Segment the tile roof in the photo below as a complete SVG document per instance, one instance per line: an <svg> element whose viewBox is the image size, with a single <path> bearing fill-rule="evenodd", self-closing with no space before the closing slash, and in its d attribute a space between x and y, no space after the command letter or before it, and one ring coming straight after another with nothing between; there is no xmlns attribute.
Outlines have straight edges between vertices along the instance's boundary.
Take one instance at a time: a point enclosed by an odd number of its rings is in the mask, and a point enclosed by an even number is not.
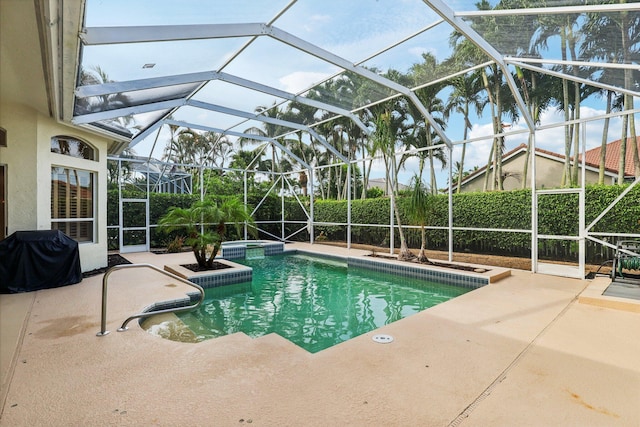
<svg viewBox="0 0 640 427"><path fill-rule="evenodd" d="M605 169L609 172L617 174L620 148L620 139L607 144L605 163ZM599 168L601 146L585 152L585 161L586 165L595 168ZM631 149L631 138L627 138L627 143L625 169L625 176L634 177L634 172L633 153ZM502 158L506 159L526 149L527 145L522 143L513 149L503 154ZM539 148L536 148L535 151L540 154L545 154L556 158L563 161L565 157L564 154L560 154L555 152ZM487 167L486 165L474 171L462 180L468 182L485 171ZM640 135L636 139L638 146L640 152ZM582 160L582 154L578 157Z"/></svg>
<svg viewBox="0 0 640 427"><path fill-rule="evenodd" d="M620 148L621 139L608 143L606 147L605 160L605 168L610 171L617 173L618 169ZM632 142L632 138L627 138L627 146L625 158L625 176L634 176L634 165L631 147ZM585 152L585 162L589 165L596 167L599 167L601 147L597 147ZM640 151L640 137L636 137L636 142Z"/></svg>

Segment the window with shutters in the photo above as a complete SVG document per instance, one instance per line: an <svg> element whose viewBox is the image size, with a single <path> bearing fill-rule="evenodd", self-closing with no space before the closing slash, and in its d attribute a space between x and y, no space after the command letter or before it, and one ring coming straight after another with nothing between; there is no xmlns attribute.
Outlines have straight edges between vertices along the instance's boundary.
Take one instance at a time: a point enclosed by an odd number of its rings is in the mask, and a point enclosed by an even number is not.
<svg viewBox="0 0 640 427"><path fill-rule="evenodd" d="M57 166L53 166L51 172L51 228L63 231L67 235L79 242L90 242L94 240L95 219L94 214L95 210L94 203L94 173L88 171Z"/></svg>

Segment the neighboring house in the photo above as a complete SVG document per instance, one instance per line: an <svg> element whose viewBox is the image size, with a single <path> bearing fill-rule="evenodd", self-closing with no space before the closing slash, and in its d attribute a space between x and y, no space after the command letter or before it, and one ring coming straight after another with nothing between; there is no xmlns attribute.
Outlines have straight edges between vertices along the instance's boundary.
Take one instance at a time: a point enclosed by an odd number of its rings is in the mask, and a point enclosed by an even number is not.
<svg viewBox="0 0 640 427"><path fill-rule="evenodd" d="M536 148L536 163L537 175L536 179L538 188L555 188L560 186L564 167L565 156L548 150ZM502 160L503 185L505 190L522 189L523 173L526 150L526 144L522 144L503 155ZM607 144L605 168L605 184L613 184L617 183L620 140ZM600 147L585 152L585 175L587 184L593 184L598 182L599 170ZM486 171L486 166L473 172L462 180L461 191L466 192L483 191ZM632 154L628 144L626 161L625 179L633 179L633 167ZM529 167L527 182L527 188L531 188L531 168ZM489 167L489 173L493 174L493 167ZM531 157L529 161L531 166Z"/></svg>
<svg viewBox="0 0 640 427"><path fill-rule="evenodd" d="M376 188L378 188L382 190L387 194L388 193L387 188L387 182L385 178L376 178L374 179L369 179L367 189ZM401 183L398 183L398 190L401 191L409 189L409 187L408 186Z"/></svg>
<svg viewBox="0 0 640 427"><path fill-rule="evenodd" d="M621 139L611 142L606 145L605 158L605 170L612 173L617 177L619 168L620 152L620 147ZM632 145L632 138L627 138L625 161L625 180L634 180L634 167ZM598 169L600 162L601 146L587 151L585 154L586 164L595 165ZM640 151L640 137L636 137L636 143Z"/></svg>

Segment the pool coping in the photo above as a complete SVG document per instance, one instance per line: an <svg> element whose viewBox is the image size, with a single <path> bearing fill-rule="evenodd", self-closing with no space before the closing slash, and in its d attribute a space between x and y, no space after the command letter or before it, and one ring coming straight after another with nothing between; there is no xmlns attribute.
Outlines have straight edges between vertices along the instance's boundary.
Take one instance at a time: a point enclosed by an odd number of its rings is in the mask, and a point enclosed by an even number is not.
<svg viewBox="0 0 640 427"><path fill-rule="evenodd" d="M402 424L453 425L464 417L463 424L488 425L555 425L560 418L573 425L634 425L640 413L633 397L638 389L637 353L640 348L636 337L640 321L637 314L577 303L577 297L589 281L538 274L516 269L508 278L318 353L309 354L274 334L254 340L240 333L196 344L187 344L161 339L135 327L124 333L114 333L121 320L155 299L166 299L188 289L186 285L173 286L170 279L141 270L128 270L128 274L112 276L108 325L114 332L102 338L96 338L101 276L87 278L80 284L26 294L0 295L3 333L9 328L7 305L21 300L22 313L16 319L16 334L2 334L2 347L13 346L3 394L6 398L0 425L75 425L128 424L199 425L211 423L213 413L219 425L259 424L264 425L398 425ZM134 263L156 263L189 261L190 254L161 255L143 253L126 255ZM395 337L392 344L376 344L371 336L380 332ZM166 399L140 399L168 387L172 390ZM347 251L320 248L331 254Z"/></svg>
<svg viewBox="0 0 640 427"><path fill-rule="evenodd" d="M380 258L372 258L367 255L353 256L315 252L298 248L284 249L284 244L271 246L276 249L270 253L265 252L265 257L277 255L289 256L300 255L335 261L346 264L347 268L361 269L444 284L473 290L492 283L492 277L504 278L511 274L510 270L462 263L450 263L456 265L461 265L480 268L487 271L480 273L474 273L462 270L452 271L446 268L432 265L418 264L413 265L396 259ZM252 268L218 256L216 261L227 265L231 268L210 271L194 272L180 265L165 265L163 269L199 285L205 289L219 288L244 282L252 281ZM145 307L141 312L150 314L139 319L138 324L146 330L142 325L153 316L155 311L184 307L192 304L199 299L199 292L187 292L185 297L155 302ZM233 249L241 248L244 256L246 247L239 245L232 245ZM235 250L232 254L233 259L239 259Z"/></svg>
<svg viewBox="0 0 640 427"><path fill-rule="evenodd" d="M251 268L223 258L216 258L215 261L229 266L231 268L210 271L194 272L180 265L176 264L165 265L163 270L173 273L198 285L205 289L245 282L246 281L251 281L252 277L252 270Z"/></svg>
<svg viewBox="0 0 640 427"><path fill-rule="evenodd" d="M453 262L448 264L481 268L486 271L480 273L461 270L454 270L434 265L414 264L387 258L372 258L367 255L353 256L348 256L315 252L298 248L286 249L282 245L272 245L276 250L265 256L282 255L294 255L298 254L320 258L329 259L345 263L348 268L362 268L367 270L423 280L436 282L459 287L474 289L488 285L511 275L511 271L508 269ZM218 256L215 260L232 268L211 271L195 272L176 264L165 265L164 269L201 286L205 289L220 287L245 282L252 281L252 268ZM156 302L144 308L143 312L147 313L170 308L178 308L192 304L199 297L199 292L188 292L184 298L161 301ZM237 245L232 245L234 249L241 247L244 255L245 246ZM233 252L234 259L238 259L237 252ZM437 261L442 265L445 261Z"/></svg>
<svg viewBox="0 0 640 427"><path fill-rule="evenodd" d="M283 253L301 253L312 256L322 257L345 261L349 267L359 267L394 274L426 280L438 281L445 284L475 288L496 282L511 275L510 269L455 262L438 261L439 264L446 264L470 267L487 270L483 272L473 272L448 268L435 265L421 264L402 261L397 260L397 256L390 256L383 258L375 258L367 255L355 256L347 256L323 254L317 252L307 251L300 249L288 249Z"/></svg>

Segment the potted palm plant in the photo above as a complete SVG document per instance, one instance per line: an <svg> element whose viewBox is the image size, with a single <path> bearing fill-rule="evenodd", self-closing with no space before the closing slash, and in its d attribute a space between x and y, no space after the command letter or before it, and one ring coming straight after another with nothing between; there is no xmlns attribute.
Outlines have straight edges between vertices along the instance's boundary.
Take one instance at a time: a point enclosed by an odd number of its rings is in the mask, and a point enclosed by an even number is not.
<svg viewBox="0 0 640 427"><path fill-rule="evenodd" d="M186 236L185 243L191 247L199 267L203 269L214 269L214 260L227 236L227 225L232 223L239 234L244 223L254 226L254 222L251 215L247 213L244 205L237 199L229 199L223 203L219 204L212 200L207 200L195 202L188 208L171 207L168 211L159 221L159 225L168 232L175 230L186 230ZM255 227L250 227L251 234L255 234Z"/></svg>

